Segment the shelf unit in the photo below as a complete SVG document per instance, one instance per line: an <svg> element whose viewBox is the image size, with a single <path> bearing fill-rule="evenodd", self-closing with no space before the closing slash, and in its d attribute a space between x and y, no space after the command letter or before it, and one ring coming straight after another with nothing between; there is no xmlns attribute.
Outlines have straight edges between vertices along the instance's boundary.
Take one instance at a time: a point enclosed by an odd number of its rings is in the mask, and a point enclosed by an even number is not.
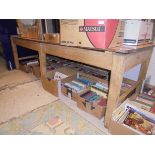
<svg viewBox="0 0 155 155"><path fill-rule="evenodd" d="M132 47L119 47L111 49L101 50L90 49L86 48L74 47L63 46L58 44L50 44L52 43L37 40L27 39L20 38L16 36L12 36L11 38L13 51L16 67L16 69L19 69L19 63L18 52L16 46L20 46L38 51L39 55L40 65L41 77L41 81L45 76L46 78L46 54L52 55L82 63L98 67L104 69L110 70L111 72L109 90L107 105L106 116L105 114L104 124L106 128L110 128L109 127L111 121L112 113L117 106L135 89L139 91L143 81L145 78L150 59L151 57L154 44L148 44L140 46ZM123 79L123 74L138 64L141 64L141 67L138 79L139 80L135 82L130 80L131 83L132 81L133 86L125 91L124 93L120 95L121 87Z"/></svg>

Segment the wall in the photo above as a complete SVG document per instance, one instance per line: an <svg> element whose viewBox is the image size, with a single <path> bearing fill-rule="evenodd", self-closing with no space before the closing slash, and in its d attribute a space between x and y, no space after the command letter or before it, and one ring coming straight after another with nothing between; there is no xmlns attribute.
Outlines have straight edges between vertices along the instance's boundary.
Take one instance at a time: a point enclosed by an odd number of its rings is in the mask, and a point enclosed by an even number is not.
<svg viewBox="0 0 155 155"><path fill-rule="evenodd" d="M151 59L149 65L147 73L146 78L150 79L148 80L149 84L154 85L155 85L155 48L153 48L153 51ZM141 65L137 65L137 66L133 68L127 72L125 72L124 77L131 79L136 81L138 78L139 73Z"/></svg>
<svg viewBox="0 0 155 155"><path fill-rule="evenodd" d="M150 75L150 81L148 82L152 85L155 85L155 49L154 47L151 59L149 65L147 73L147 76L145 77L149 77Z"/></svg>
<svg viewBox="0 0 155 155"><path fill-rule="evenodd" d="M136 66L128 71L124 73L124 77L129 79L137 81L138 79L138 77L141 65L140 64Z"/></svg>

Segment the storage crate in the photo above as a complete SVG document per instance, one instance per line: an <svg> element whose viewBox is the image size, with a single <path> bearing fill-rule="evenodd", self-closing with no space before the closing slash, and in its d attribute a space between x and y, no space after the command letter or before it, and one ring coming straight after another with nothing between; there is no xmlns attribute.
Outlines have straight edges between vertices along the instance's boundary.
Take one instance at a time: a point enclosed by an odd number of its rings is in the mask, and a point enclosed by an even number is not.
<svg viewBox="0 0 155 155"><path fill-rule="evenodd" d="M58 86L58 83L62 81L60 79L59 81L54 79L54 76L56 72L59 72L68 76L68 77L73 75L76 74L76 71L73 70L69 68L65 67L60 67L62 68L55 69L51 71L47 72L47 77L43 75L41 79L42 81L43 88L50 93L56 96L58 96L58 90L59 92L58 88L59 90Z"/></svg>

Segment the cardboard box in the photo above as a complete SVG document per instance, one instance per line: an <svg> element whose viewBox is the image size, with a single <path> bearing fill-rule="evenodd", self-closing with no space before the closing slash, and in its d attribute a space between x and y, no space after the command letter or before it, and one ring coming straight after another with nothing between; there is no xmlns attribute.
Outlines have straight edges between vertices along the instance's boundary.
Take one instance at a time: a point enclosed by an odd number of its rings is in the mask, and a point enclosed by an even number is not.
<svg viewBox="0 0 155 155"><path fill-rule="evenodd" d="M60 68L47 72L47 77L44 76L44 75L41 77L43 88L50 93L56 96L58 96L58 91L59 93L58 86L58 84L62 81L60 80L61 81L55 80L54 80L54 76L56 72L59 72L64 74L68 76L72 76L77 73L75 72L77 71L75 71L71 69L66 67L61 67L63 68ZM48 77L53 78L53 79L50 80Z"/></svg>
<svg viewBox="0 0 155 155"><path fill-rule="evenodd" d="M116 122L112 120L110 121L109 132L113 135L137 135L141 134L137 131L131 128L126 125L119 124Z"/></svg>
<svg viewBox="0 0 155 155"><path fill-rule="evenodd" d="M80 96L78 96L78 101L77 106L82 110L86 112L91 114L100 119L105 115L106 109L106 105L102 105L102 106L99 104L97 104L101 101L98 101L92 104L88 102L83 98Z"/></svg>
<svg viewBox="0 0 155 155"><path fill-rule="evenodd" d="M145 43L146 36L147 32L147 23L146 21L136 20L126 20L125 23L124 39L124 40L123 44L126 45L140 45ZM149 34L148 36L150 36Z"/></svg>
<svg viewBox="0 0 155 155"><path fill-rule="evenodd" d="M72 90L63 86L65 83L68 83L72 81L77 79L77 75L73 75L75 76L71 76L62 80L62 88L61 90L63 94L64 95L73 100L77 102L78 102L78 100L79 96L87 91L88 91L89 88L84 89L83 91L78 94L79 93L72 92ZM91 81L92 82L101 81L105 83L108 81L101 79L97 77L95 77L91 75L86 74L86 73L76 71L78 72L78 76L81 76Z"/></svg>
<svg viewBox="0 0 155 155"><path fill-rule="evenodd" d="M105 116L106 108L108 106L104 105L101 105L97 103L99 102L95 103L94 102L93 107L89 108L89 113L90 113L96 117L100 119L104 116Z"/></svg>
<svg viewBox="0 0 155 155"><path fill-rule="evenodd" d="M153 32L153 22L147 22L147 32L145 41L148 42L152 42Z"/></svg>
<svg viewBox="0 0 155 155"><path fill-rule="evenodd" d="M68 83L76 79L77 77L77 75L73 75L75 76L71 76L67 78L62 80L62 86L61 90L62 94L71 99L72 100L76 101L77 102L78 102L78 98L80 94L85 92L87 89L82 91L82 92L78 94L78 93L73 92L70 88L67 88L63 85L66 83Z"/></svg>
<svg viewBox="0 0 155 155"><path fill-rule="evenodd" d="M59 33L52 33L48 34L44 34L44 40L51 43L55 43L59 44L60 42Z"/></svg>
<svg viewBox="0 0 155 155"><path fill-rule="evenodd" d="M32 67L32 71L33 75L34 75L38 78L42 77L41 76L40 67L39 65L33 65Z"/></svg>
<svg viewBox="0 0 155 155"><path fill-rule="evenodd" d="M76 19L72 20L68 19L69 20L64 19L62 20L60 20L60 41L61 45L74 46L86 47L91 48L103 49L110 48L122 45L124 32L124 21L120 20L112 19L88 19L80 20Z"/></svg>
<svg viewBox="0 0 155 155"><path fill-rule="evenodd" d="M19 69L27 73L30 73L31 71L31 67L25 64L19 64Z"/></svg>

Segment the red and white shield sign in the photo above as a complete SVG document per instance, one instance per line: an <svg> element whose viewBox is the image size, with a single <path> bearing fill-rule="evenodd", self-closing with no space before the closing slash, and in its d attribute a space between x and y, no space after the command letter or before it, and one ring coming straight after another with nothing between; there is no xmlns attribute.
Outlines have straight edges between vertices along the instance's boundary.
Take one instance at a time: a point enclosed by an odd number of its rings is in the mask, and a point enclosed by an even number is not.
<svg viewBox="0 0 155 155"><path fill-rule="evenodd" d="M118 24L119 20L113 19L109 20L103 19L85 19L84 22L84 26L104 26L105 28L104 33L103 31L99 32L86 32L86 33L88 37L88 38L92 44L95 48L107 48L109 47L117 29Z"/></svg>

